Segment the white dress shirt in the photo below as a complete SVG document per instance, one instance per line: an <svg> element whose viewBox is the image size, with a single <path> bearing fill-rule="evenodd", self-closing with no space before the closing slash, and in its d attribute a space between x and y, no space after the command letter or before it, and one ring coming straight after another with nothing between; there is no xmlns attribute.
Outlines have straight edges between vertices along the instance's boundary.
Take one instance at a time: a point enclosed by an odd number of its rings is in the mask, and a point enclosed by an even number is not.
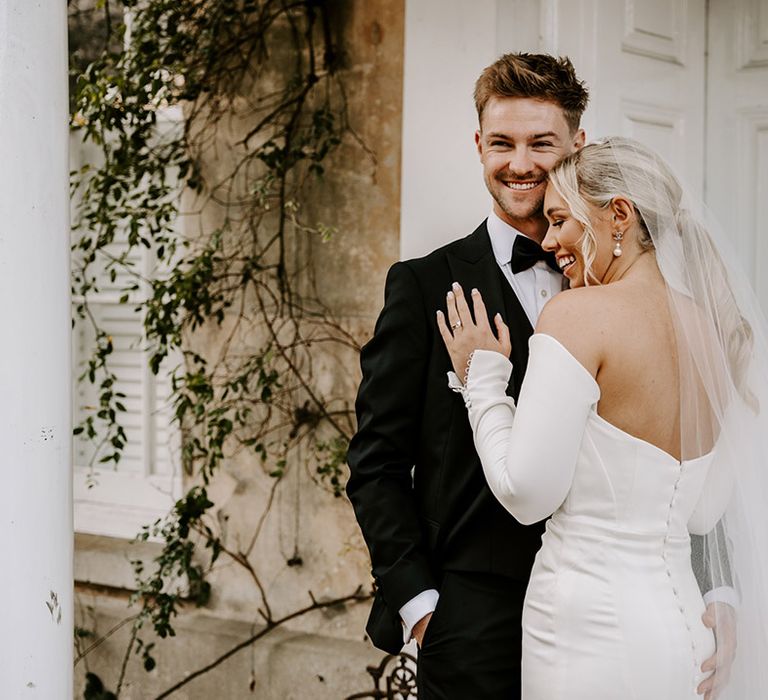
<svg viewBox="0 0 768 700"><path fill-rule="evenodd" d="M535 327L541 311L550 298L563 289L567 282L564 277L541 260L529 269L516 273L511 270L512 251L515 239L521 233L503 221L492 211L487 220L487 227L494 256L504 275L521 304L532 326ZM412 635L412 630L416 623L436 608L439 595L435 589L429 589L422 592L407 602L399 611L404 627L404 642L408 644Z"/></svg>
<svg viewBox="0 0 768 700"><path fill-rule="evenodd" d="M545 261L539 261L530 268L513 274L511 267L512 250L516 237L524 235L502 220L492 211L487 220L487 227L495 259L526 313L531 324L535 328L539 316L545 304L555 295L567 287L567 281L562 274L554 270Z"/></svg>

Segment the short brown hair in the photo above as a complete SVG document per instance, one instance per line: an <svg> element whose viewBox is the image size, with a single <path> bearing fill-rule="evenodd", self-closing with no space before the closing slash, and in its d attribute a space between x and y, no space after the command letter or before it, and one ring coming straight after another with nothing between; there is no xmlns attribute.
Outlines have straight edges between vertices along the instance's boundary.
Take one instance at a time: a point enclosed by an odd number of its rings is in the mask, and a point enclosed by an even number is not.
<svg viewBox="0 0 768 700"><path fill-rule="evenodd" d="M479 121L489 100L494 97L520 97L538 99L553 102L561 107L572 134L579 128L581 117L587 105L589 95L584 83L578 79L570 59L566 57L557 58L547 54L511 53L502 56L482 72L475 85L474 97Z"/></svg>

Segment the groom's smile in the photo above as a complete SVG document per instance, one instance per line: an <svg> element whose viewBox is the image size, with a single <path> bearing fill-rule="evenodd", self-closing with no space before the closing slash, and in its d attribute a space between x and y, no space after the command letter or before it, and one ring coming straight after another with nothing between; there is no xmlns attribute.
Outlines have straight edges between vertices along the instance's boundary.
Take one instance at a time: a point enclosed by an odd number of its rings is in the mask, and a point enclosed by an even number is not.
<svg viewBox="0 0 768 700"><path fill-rule="evenodd" d="M509 181L504 181L504 184L510 189L517 191L529 191L542 184L545 180L541 179L539 180L523 182Z"/></svg>
<svg viewBox="0 0 768 700"><path fill-rule="evenodd" d="M506 166L495 178L502 185L503 189L489 186L489 190L494 198L496 205L506 214L517 219L529 217L541 211L546 187L547 177L546 172L542 170L532 173L511 174Z"/></svg>

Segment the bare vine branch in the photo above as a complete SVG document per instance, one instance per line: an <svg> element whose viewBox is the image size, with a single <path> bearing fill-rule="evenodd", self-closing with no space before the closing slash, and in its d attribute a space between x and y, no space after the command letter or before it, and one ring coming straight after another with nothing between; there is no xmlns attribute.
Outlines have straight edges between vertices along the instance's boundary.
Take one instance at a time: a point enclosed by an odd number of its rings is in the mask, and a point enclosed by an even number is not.
<svg viewBox="0 0 768 700"><path fill-rule="evenodd" d="M371 595L363 593L359 588L354 594L327 601L316 601L310 591L311 604L295 611L269 623L257 633L237 644L211 662L193 672L157 696L154 700L162 700L183 687L193 680L210 671L243 649L248 647L280 626L292 620L300 617L312 611L341 606L351 602L364 602L370 600Z"/></svg>
<svg viewBox="0 0 768 700"><path fill-rule="evenodd" d="M183 437L182 459L190 484L167 516L144 528L137 539L159 538L162 550L150 567L135 561L138 612L119 672L118 695L132 657L140 653L147 669L154 667L153 645L143 642L143 625L148 624L161 639L174 635L173 621L185 602L206 606L212 594L208 576L223 555L247 572L259 593L266 628L159 697L175 690L279 626L310 611L368 598L360 593L304 607L275 620L264 583L268 578L251 556L292 458L299 477L299 452L317 485L338 496L353 421L350 397L320 381L317 358L332 351L356 352L359 343L314 292L312 261L297 259L309 240L327 238L335 228L306 216L304 188L308 182L323 183L324 163L346 136L376 160L347 122L347 102L327 0L142 0L112 0L104 5L109 40L99 58L80 69L71 118L74 131L101 151L100 161L73 173L72 190L78 203L73 248L78 264L73 280L77 322L89 322L97 339L83 379L98 387L99 405L82 417L76 433L91 442L94 463L119 461L127 442L118 367L110 361L115 346L90 305L103 289L119 287L119 302L139 309L144 322L139 346L148 349L151 372L169 372L174 420ZM207 488L228 459L249 453L262 478L272 478L264 508L244 550L227 545L217 527ZM154 272L149 278L130 263L137 254L147 257ZM198 233L179 232L179 221L198 217ZM223 176L208 168L212 153L228 165ZM215 330L215 340L199 349L200 330ZM130 40L124 43L125 15L130 17ZM168 114L184 114L181 124L168 121Z"/></svg>

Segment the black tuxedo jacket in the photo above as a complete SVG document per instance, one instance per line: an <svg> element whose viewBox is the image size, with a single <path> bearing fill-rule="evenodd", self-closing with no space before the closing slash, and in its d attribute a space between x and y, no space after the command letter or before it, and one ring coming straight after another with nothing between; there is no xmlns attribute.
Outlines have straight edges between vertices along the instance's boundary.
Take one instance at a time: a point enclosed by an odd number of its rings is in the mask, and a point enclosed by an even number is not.
<svg viewBox="0 0 768 700"><path fill-rule="evenodd" d="M376 646L393 654L402 648L402 628L398 610L420 591L439 587L443 571L449 570L499 574L527 582L544 525L522 526L495 500L485 481L462 398L448 388L446 372L451 369L450 359L436 326L436 310L446 308L446 294L455 280L467 291L475 287L481 291L490 318L500 311L511 332L513 372L508 393L517 398L528 360L528 340L533 331L527 316L495 260L485 222L470 235L418 259L396 263L388 272L383 309L375 326L374 336L361 351L362 380L356 404L358 431L351 442L348 457L351 475L346 488L370 552L377 591L366 631Z"/></svg>

